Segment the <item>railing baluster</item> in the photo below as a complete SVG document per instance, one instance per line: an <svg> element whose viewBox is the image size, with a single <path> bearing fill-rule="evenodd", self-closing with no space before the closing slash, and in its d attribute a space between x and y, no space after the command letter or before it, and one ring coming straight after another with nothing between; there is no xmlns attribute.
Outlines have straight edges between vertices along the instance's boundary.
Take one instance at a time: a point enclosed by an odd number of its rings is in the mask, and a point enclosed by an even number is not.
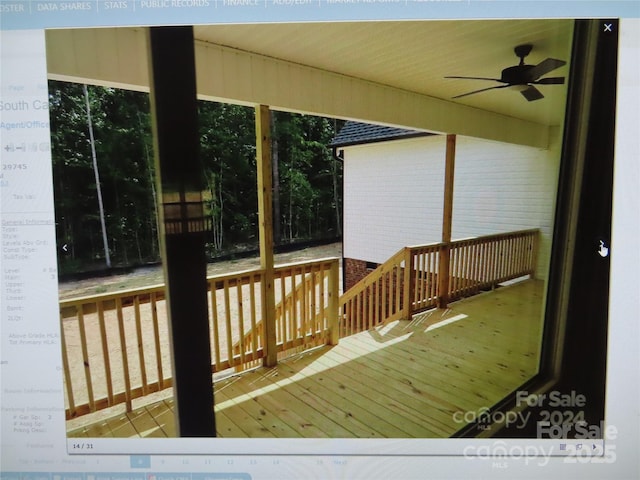
<svg viewBox="0 0 640 480"><path fill-rule="evenodd" d="M387 311L388 305L387 299L388 297L388 287L387 274L383 274L380 279L382 304L381 307L381 321L389 316Z"/></svg>
<svg viewBox="0 0 640 480"><path fill-rule="evenodd" d="M291 324L292 322L291 338L292 340L297 337L297 333L302 329L300 317L298 313L298 297L299 297L297 289L295 270L292 268L290 272L291 284L291 306L290 304L291 312Z"/></svg>
<svg viewBox="0 0 640 480"><path fill-rule="evenodd" d="M66 343L66 331L63 318L61 319L60 326L63 367L65 378L65 383L67 395L67 400L69 404L69 416L72 417L76 415L76 408L73 387L73 380L70 373L69 358L68 359L69 352ZM76 306L77 310L82 306Z"/></svg>
<svg viewBox="0 0 640 480"><path fill-rule="evenodd" d="M287 325L291 325L291 318L290 311L287 304L288 298L286 291L285 273L281 271L280 276L280 309L282 313L282 321L281 336L280 340L282 343L285 349L288 348L289 344L287 332Z"/></svg>
<svg viewBox="0 0 640 480"><path fill-rule="evenodd" d="M431 283L430 272L431 254L430 250L425 250L421 255L421 276L422 284L420 290L420 294L419 299L421 308L425 306L429 303L429 288Z"/></svg>
<svg viewBox="0 0 640 480"><path fill-rule="evenodd" d="M233 364L233 352L232 345L233 347L232 336L231 312L230 310L230 290L229 279L225 279L223 283L225 318L225 326L227 345L227 359L230 364Z"/></svg>
<svg viewBox="0 0 640 480"><path fill-rule="evenodd" d="M520 258L521 258L519 266L520 271L529 271L528 262L528 251L527 247L529 236L523 235L520 240Z"/></svg>
<svg viewBox="0 0 640 480"><path fill-rule="evenodd" d="M522 270L527 272L530 271L529 258L529 242L533 239L529 236L523 236L522 243L522 255L523 259L522 262Z"/></svg>
<svg viewBox="0 0 640 480"><path fill-rule="evenodd" d="M489 243L483 243L482 246L483 254L482 256L483 284L485 288L488 284L489 285L491 277L491 263L493 258L492 253L492 245Z"/></svg>
<svg viewBox="0 0 640 480"><path fill-rule="evenodd" d="M477 293L479 290L479 286L481 282L481 271L480 267L481 263L481 245L474 241L473 244L473 252L474 261L473 276L474 284L473 289L473 293Z"/></svg>
<svg viewBox="0 0 640 480"><path fill-rule="evenodd" d="M401 287L400 289L401 283L401 269L400 264L394 269L394 278L395 296L394 313L400 312L401 308Z"/></svg>
<svg viewBox="0 0 640 480"><path fill-rule="evenodd" d="M460 282L460 294L463 298L466 293L468 278L468 245L465 241L465 243L461 245L461 259L459 268L461 277Z"/></svg>
<svg viewBox="0 0 640 480"><path fill-rule="evenodd" d="M368 287L366 296L367 306L367 316L366 321L367 319L367 324L366 328L369 329L373 327L374 297L373 283Z"/></svg>
<svg viewBox="0 0 640 480"><path fill-rule="evenodd" d="M255 283L255 279L254 274L249 274L249 282L250 304L250 311L251 333L252 355L256 355L258 351L258 334L256 322L257 310L256 304Z"/></svg>
<svg viewBox="0 0 640 480"><path fill-rule="evenodd" d="M473 253L473 243L470 241L465 244L466 259L465 262L465 288L464 295L468 297L471 293L473 288L473 260L474 262Z"/></svg>
<svg viewBox="0 0 640 480"><path fill-rule="evenodd" d="M416 273L420 275L420 285L416 299L416 307L422 307L425 302L426 290L428 279L428 269L427 265L428 257L428 251L424 251L420 253L419 258L420 260L419 267Z"/></svg>
<svg viewBox="0 0 640 480"><path fill-rule="evenodd" d="M415 300L414 303L414 311L418 311L422 308L424 304L426 281L426 277L425 273L426 269L426 263L427 255L426 251L422 250L414 258L417 260L415 270L416 275L417 279L417 283L414 293Z"/></svg>
<svg viewBox="0 0 640 480"><path fill-rule="evenodd" d="M465 243L466 256L465 267L465 291L468 292L472 291L475 280L474 277L475 255L474 248L475 244L471 239Z"/></svg>
<svg viewBox="0 0 640 480"><path fill-rule="evenodd" d="M463 262L464 250L463 244L459 244L456 249L456 255L454 288L455 296L459 297L462 290L463 280L462 266Z"/></svg>
<svg viewBox="0 0 640 480"><path fill-rule="evenodd" d="M477 268L478 288L482 288L485 281L485 268L486 262L485 249L485 245L481 243L477 243L478 264Z"/></svg>
<svg viewBox="0 0 640 480"><path fill-rule="evenodd" d="M81 347L87 391L89 402L90 410L95 412L95 405L90 366L88 355L87 341L85 328L84 315L82 308L78 308L78 321Z"/></svg>
<svg viewBox="0 0 640 480"><path fill-rule="evenodd" d="M321 264L320 268L319 277L319 313L320 331L330 330L330 323L328 314L329 306L327 301L325 290L325 282L328 282L330 274L330 271L326 264Z"/></svg>
<svg viewBox="0 0 640 480"><path fill-rule="evenodd" d="M350 306L349 325L349 335L354 334L356 331L356 326L355 322L357 321L357 309L356 307L357 297L353 297L349 302Z"/></svg>
<svg viewBox="0 0 640 480"><path fill-rule="evenodd" d="M307 275L304 268L300 268L301 286L301 314L303 322L303 338L308 338L308 335L312 333L312 323L311 319L309 315L309 296L307 279ZM305 346L308 342L308 340L305 340Z"/></svg>
<svg viewBox="0 0 640 480"><path fill-rule="evenodd" d="M365 331L367 328L367 319L366 317L367 299L369 287L363 290L363 291L359 297L360 298L359 313L360 318L359 327L359 331Z"/></svg>
<svg viewBox="0 0 640 480"><path fill-rule="evenodd" d="M341 313L344 315L342 319L343 321L343 326L340 331L340 336L348 336L352 334L351 323L353 319L353 313L352 309L353 299L349 299L344 305L344 311Z"/></svg>
<svg viewBox="0 0 640 480"><path fill-rule="evenodd" d="M220 369L221 362L219 330L217 298L217 281L209 281L209 286L210 294L212 322L214 355L215 361L215 368Z"/></svg>
<svg viewBox="0 0 640 480"><path fill-rule="evenodd" d="M473 286L473 264L474 260L473 253L473 248L474 246L472 242L468 242L465 247L466 251L465 276L465 295L469 295L471 293Z"/></svg>
<svg viewBox="0 0 640 480"><path fill-rule="evenodd" d="M508 270L509 266L509 257L505 254L509 251L511 239L507 236L502 240L501 245L502 246L500 259L501 267L500 272L497 279L501 282L507 275Z"/></svg>
<svg viewBox="0 0 640 480"><path fill-rule="evenodd" d="M146 366L145 362L143 341L139 298L136 294L134 298L134 309L135 325L136 337L138 353L143 394L146 395L148 390L146 371Z"/></svg>
<svg viewBox="0 0 640 480"><path fill-rule="evenodd" d="M490 279L492 281L498 277L499 271L499 239L495 242L491 243L492 251L492 261Z"/></svg>
<svg viewBox="0 0 640 480"><path fill-rule="evenodd" d="M429 293L428 297L429 301L429 305L434 305L438 295L437 290L437 260L437 250L433 250L435 251L430 252L430 266L428 279L429 281Z"/></svg>
<svg viewBox="0 0 640 480"><path fill-rule="evenodd" d="M452 294L457 298L459 298L464 289L464 256L465 252L464 243L454 244L452 242L452 250L455 250L455 264L452 266L453 268L452 276L454 277Z"/></svg>
<svg viewBox="0 0 640 480"><path fill-rule="evenodd" d="M238 321L239 339L239 347L240 359L241 365L245 363L245 352L244 324L243 298L242 283L241 279L236 279L236 296Z"/></svg>
<svg viewBox="0 0 640 480"><path fill-rule="evenodd" d="M523 247L522 249L524 237L520 235L514 238L514 244L515 250L513 266L514 272L520 272L523 270L522 265L522 256L524 252Z"/></svg>
<svg viewBox="0 0 640 480"><path fill-rule="evenodd" d="M523 246L524 236L519 236L515 238L516 252L514 256L515 257L514 266L514 273L523 271L523 266L522 262L524 251Z"/></svg>
<svg viewBox="0 0 640 480"><path fill-rule="evenodd" d="M463 279L462 267L464 252L464 248L463 244L459 244L456 248L456 257L455 272L454 276L456 277L454 283L454 287L455 289L453 295L456 297L460 297L460 293L462 292Z"/></svg>
<svg viewBox="0 0 640 480"><path fill-rule="evenodd" d="M124 322L124 318L122 310L122 300L119 296L115 301L116 307L120 344L122 359L125 388L125 401L127 412L132 412L132 404L131 385L130 378L126 340L126 336Z"/></svg>
<svg viewBox="0 0 640 480"><path fill-rule="evenodd" d="M515 273L519 271L518 267L519 257L518 258L519 250L519 244L520 236L511 236L511 249L508 255L509 259L509 270L508 275L511 276Z"/></svg>
<svg viewBox="0 0 640 480"><path fill-rule="evenodd" d="M381 287L381 281L377 281L372 283L372 287L374 290L374 316L373 321L375 325L378 325L381 321L382 316L381 311L381 297L380 293Z"/></svg>
<svg viewBox="0 0 640 480"><path fill-rule="evenodd" d="M507 243L505 251L503 255L504 258L505 270L503 273L503 277L507 277L511 276L514 270L513 267L513 257L510 253L514 251L514 238L515 237L511 236L507 238Z"/></svg>
<svg viewBox="0 0 640 480"><path fill-rule="evenodd" d="M354 299L354 307L356 311L354 324L353 327L353 331L355 332L359 332L360 330L360 320L361 316L360 305L362 296L362 292L361 291Z"/></svg>
<svg viewBox="0 0 640 480"><path fill-rule="evenodd" d="M328 308L327 306L328 323L327 327L329 331L328 342L331 345L337 345L340 337L340 330L339 317L340 313L339 290L339 266L338 262L332 262L329 268L328 281L327 285L328 291Z"/></svg>
<svg viewBox="0 0 640 480"><path fill-rule="evenodd" d="M508 274L508 269L509 259L507 253L510 247L510 241L511 241L510 237L506 237L501 243L502 248L501 255L500 260L501 258L501 269L500 273L498 277L499 281L503 281L503 280Z"/></svg>
<svg viewBox="0 0 640 480"><path fill-rule="evenodd" d="M317 299L316 295L317 281L316 276L319 271L319 269L317 273L312 265L309 272L311 284L309 290L310 303L309 308L311 317L311 321L312 327L314 331L313 334L315 338L321 330L319 322L319 316L316 311L317 307Z"/></svg>
<svg viewBox="0 0 640 480"><path fill-rule="evenodd" d="M532 249L530 249L530 245L534 242L535 238L531 236L527 236L523 238L523 270L529 272L535 269L531 263L530 258L532 254Z"/></svg>
<svg viewBox="0 0 640 480"><path fill-rule="evenodd" d="M156 366L158 378L158 385L160 389L165 389L165 383L162 362L162 354L160 338L157 308L156 293L152 292L150 295L150 300L152 319L152 323L156 360Z"/></svg>
<svg viewBox="0 0 640 480"><path fill-rule="evenodd" d="M111 369L109 351L108 341L105 322L103 305L101 301L97 301L96 304L100 332L101 344L105 373L105 380L107 392L108 406L113 405L114 398L113 397L113 387L111 373Z"/></svg>
<svg viewBox="0 0 640 480"><path fill-rule="evenodd" d="M508 238L504 238L498 242L500 252L499 257L499 264L498 273L496 277L499 282L504 276L505 266L505 251L508 247Z"/></svg>
<svg viewBox="0 0 640 480"><path fill-rule="evenodd" d="M299 305L300 291L296 277L295 271L292 267L290 271L291 285L291 290L290 305L292 313L292 328L290 333L290 337L292 344L294 339L296 339L302 331L302 322L301 313L299 310Z"/></svg>
<svg viewBox="0 0 640 480"><path fill-rule="evenodd" d="M405 247L403 257L404 269L399 272L403 273L397 278L400 283L400 288L401 298L399 306L401 310L401 315L405 320L409 320L411 317L411 307L412 285L412 257L409 248Z"/></svg>
<svg viewBox="0 0 640 480"><path fill-rule="evenodd" d="M459 287L460 279L459 267L460 263L460 248L457 246L452 246L451 252L450 277L450 298L456 296L457 291Z"/></svg>

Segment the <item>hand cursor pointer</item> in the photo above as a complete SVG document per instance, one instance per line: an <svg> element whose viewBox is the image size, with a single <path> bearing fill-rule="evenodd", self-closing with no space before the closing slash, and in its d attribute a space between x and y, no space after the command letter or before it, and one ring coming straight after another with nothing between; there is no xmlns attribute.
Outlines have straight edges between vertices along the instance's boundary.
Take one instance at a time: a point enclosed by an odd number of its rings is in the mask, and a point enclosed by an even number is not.
<svg viewBox="0 0 640 480"><path fill-rule="evenodd" d="M609 248L605 246L604 241L600 240L600 247L598 251L598 253L602 258L607 257L609 252Z"/></svg>

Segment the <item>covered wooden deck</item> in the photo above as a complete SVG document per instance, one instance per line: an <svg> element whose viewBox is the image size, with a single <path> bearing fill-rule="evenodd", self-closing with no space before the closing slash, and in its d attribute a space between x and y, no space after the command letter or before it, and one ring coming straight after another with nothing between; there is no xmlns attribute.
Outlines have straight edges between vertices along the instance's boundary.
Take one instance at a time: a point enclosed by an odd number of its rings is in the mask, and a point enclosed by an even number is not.
<svg viewBox="0 0 640 480"><path fill-rule="evenodd" d="M339 345L322 347L281 361L273 368L259 368L215 383L215 410L218 437L264 437L367 438L448 437L465 425L460 420L466 412L482 413L537 372L542 325L543 281L526 280L450 304L446 310L431 310L414 316L412 321L397 321L340 339ZM105 418L106 411L100 412L101 421L90 415L67 421L68 435L74 437L169 437L175 435L172 398L166 398L154 403Z"/></svg>

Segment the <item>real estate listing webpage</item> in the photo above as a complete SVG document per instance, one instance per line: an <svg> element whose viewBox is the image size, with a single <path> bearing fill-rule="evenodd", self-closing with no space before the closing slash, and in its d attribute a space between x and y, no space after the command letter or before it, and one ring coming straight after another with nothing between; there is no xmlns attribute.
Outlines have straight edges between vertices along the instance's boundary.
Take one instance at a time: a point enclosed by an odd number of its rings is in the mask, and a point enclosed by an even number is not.
<svg viewBox="0 0 640 480"><path fill-rule="evenodd" d="M2 254L2 479L425 478L426 473L441 478L637 477L638 415L637 237L638 173L638 5L634 2L556 2L544 13L536 2L300 1L14 1L0 2Z"/></svg>

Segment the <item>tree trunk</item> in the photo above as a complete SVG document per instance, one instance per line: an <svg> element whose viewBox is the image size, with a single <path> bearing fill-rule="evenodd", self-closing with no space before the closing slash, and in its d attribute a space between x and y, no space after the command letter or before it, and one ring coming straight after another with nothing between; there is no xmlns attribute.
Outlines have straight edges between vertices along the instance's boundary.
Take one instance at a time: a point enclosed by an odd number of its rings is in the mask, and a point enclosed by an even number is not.
<svg viewBox="0 0 640 480"><path fill-rule="evenodd" d="M336 216L336 229L339 236L342 235L342 231L341 210L340 200L338 192L338 176L337 174L338 170L337 159L332 155L331 168L333 188L333 196L335 208ZM334 118L334 135L337 133L336 122Z"/></svg>
<svg viewBox="0 0 640 480"><path fill-rule="evenodd" d="M137 227L134 231L136 246L138 256L138 260L141 265L142 263L142 255L141 248L138 231Z"/></svg>
<svg viewBox="0 0 640 480"><path fill-rule="evenodd" d="M97 160L94 135L93 129L87 85L84 83L83 88L86 105L87 121L90 137L91 150L92 156L94 173L96 185L102 233L104 251L105 255L106 266L110 268L111 266L111 261L109 251L106 228L104 211Z"/></svg>
<svg viewBox="0 0 640 480"><path fill-rule="evenodd" d="M157 197L155 186L155 180L151 166L152 164L146 139L145 133L139 111L137 115L140 128L140 135L142 138L144 148L149 184L151 189L155 224L155 229L151 227L152 251L154 256L159 257L159 236L160 232L159 227L159 221Z"/></svg>
<svg viewBox="0 0 640 480"><path fill-rule="evenodd" d="M289 218L288 224L289 228L289 242L290 244L293 240L293 181L294 180L290 179L289 192L289 210L288 214Z"/></svg>

